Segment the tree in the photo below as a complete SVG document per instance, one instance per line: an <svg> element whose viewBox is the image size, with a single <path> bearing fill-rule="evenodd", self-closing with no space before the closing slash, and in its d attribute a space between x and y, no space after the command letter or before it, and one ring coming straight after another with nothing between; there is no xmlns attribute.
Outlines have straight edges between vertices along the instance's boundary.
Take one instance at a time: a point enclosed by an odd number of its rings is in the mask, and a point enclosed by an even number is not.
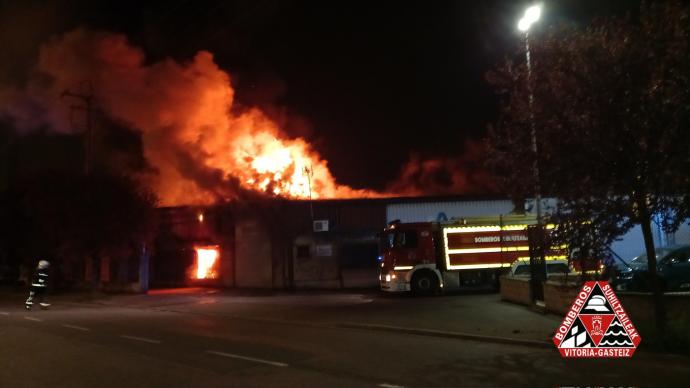
<svg viewBox="0 0 690 388"><path fill-rule="evenodd" d="M690 214L690 10L679 3L643 4L638 13L597 19L584 29L566 25L556 26L530 40L532 64L531 82L534 102L530 110L527 69L524 63L516 64L510 60L488 75L489 80L505 98L500 119L490 134L489 145L492 167L515 197L528 197L534 194L535 181L531 170L535 156L530 147L530 128L532 116L537 133L539 178L543 194L558 198L558 205L552 216L559 226L561 239L588 249L590 253L603 256L612 242L637 224L642 228L648 260L648 271L651 277L658 328L663 331L664 311L650 222L659 216L666 231L675 231Z"/></svg>
<svg viewBox="0 0 690 388"><path fill-rule="evenodd" d="M2 116L0 120L0 265L8 265L18 273L20 267L32 268L38 258L46 258L54 262L53 268L57 275L54 284L60 283L60 275L83 274L84 259L96 264L100 256L117 261L121 281L125 278L128 261L144 242L151 241L156 228L155 215L156 198L136 177L146 176L147 166L141 150L140 137L119 124L102 118L99 123L97 154L90 174L84 175L84 153L83 134L60 134L47 125L18 130L22 126L11 118Z"/></svg>
<svg viewBox="0 0 690 388"><path fill-rule="evenodd" d="M129 258L123 253L130 251L132 247L151 240L155 229L155 196L140 188L136 182L126 177L100 172L88 175L52 172L33 175L18 182L2 196L3 214L7 215L0 224L0 230L4 230L8 236L5 247L16 257L21 257L26 265L34 265L37 258L44 257L58 262L57 266L64 269L72 263L102 257L114 257L123 260Z"/></svg>

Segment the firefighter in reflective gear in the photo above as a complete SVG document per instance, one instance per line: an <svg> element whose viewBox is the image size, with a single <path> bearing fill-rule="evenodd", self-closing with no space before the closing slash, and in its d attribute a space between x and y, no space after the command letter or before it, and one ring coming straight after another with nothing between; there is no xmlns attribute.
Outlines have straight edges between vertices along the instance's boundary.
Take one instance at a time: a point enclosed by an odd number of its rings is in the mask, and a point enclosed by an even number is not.
<svg viewBox="0 0 690 388"><path fill-rule="evenodd" d="M50 263L46 260L40 260L31 282L31 287L29 296L25 303L26 309L30 310L33 305L35 300L37 300L42 308L46 308L51 305L45 301L45 296L47 289L48 270Z"/></svg>

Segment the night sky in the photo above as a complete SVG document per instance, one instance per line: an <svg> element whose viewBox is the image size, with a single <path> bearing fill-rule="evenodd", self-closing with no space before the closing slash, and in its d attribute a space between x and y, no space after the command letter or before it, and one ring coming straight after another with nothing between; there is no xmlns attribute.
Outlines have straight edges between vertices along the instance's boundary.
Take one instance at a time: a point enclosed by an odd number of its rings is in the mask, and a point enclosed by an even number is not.
<svg viewBox="0 0 690 388"><path fill-rule="evenodd" d="M325 158L339 182L357 187L380 188L396 177L402 165L414 154L423 157L456 157L462 152L464 141L482 138L488 124L496 120L498 103L484 78L485 73L504 58L519 55L520 36L515 26L528 2L514 1L270 1L197 1L175 0L142 4L135 2L61 1L49 2L0 0L0 42L4 52L0 70L0 82L20 84L40 45L51 37L81 26L126 34L133 44L143 47L151 62L170 56L181 61L189 60L199 49L212 52L220 66L231 74L238 101L247 106L259 106L276 119L290 136L305 136ZM585 23L594 16L636 10L638 1L567 0L546 2L542 21L535 34L549 25L562 22Z"/></svg>

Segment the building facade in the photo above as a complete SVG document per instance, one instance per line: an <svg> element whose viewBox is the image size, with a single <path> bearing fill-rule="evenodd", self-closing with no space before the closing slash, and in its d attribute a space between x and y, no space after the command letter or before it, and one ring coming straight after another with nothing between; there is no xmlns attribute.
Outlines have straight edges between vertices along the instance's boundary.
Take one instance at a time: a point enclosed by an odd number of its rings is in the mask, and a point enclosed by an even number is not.
<svg viewBox="0 0 690 388"><path fill-rule="evenodd" d="M280 289L311 289L372 288L378 287L378 234L390 221L413 222L443 221L472 217L505 215L517 212L531 213L533 206L516 205L506 197L451 196L447 197L393 198L313 201L271 199L208 207L187 207L165 208L159 210L160 227L150 257L150 286L155 287L200 285L245 288ZM639 227L632 230L612 247L613 251L625 261L644 251L644 245ZM673 236L656 233L657 247L690 241L688 227L684 226ZM215 257L208 269L199 269L200 252L214 252Z"/></svg>

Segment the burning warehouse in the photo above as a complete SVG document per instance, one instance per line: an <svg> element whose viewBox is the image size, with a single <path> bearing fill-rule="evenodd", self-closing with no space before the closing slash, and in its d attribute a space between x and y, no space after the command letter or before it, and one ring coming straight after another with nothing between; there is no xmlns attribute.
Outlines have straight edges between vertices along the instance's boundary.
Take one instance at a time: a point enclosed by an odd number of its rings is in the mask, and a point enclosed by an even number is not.
<svg viewBox="0 0 690 388"><path fill-rule="evenodd" d="M229 270L223 265L232 262L231 255L234 249L234 225L229 214L222 212L220 207L203 209L191 207L158 208L159 229L153 244L153 252L150 265L150 284L155 287L190 285L202 285L233 286L227 274Z"/></svg>
<svg viewBox="0 0 690 388"><path fill-rule="evenodd" d="M378 234L389 221L396 219L411 221L431 221L463 215L467 217L491 214L507 214L514 209L513 203L505 198L493 197L464 197L390 198L306 201L300 200L268 199L239 204L211 206L206 208L192 207L160 208L161 224L151 262L151 286L203 284L245 288L321 288L325 289L377 287L379 270Z"/></svg>
<svg viewBox="0 0 690 388"><path fill-rule="evenodd" d="M151 286L203 284L227 287L284 289L303 288L326 289L351 288L376 288L379 284L379 234L388 223L398 220L404 223L424 223L457 219L496 218L507 217L516 210L515 204L507 198L496 196L449 196L441 197L374 198L310 201L306 200L268 199L205 207L180 207L159 209L161 224L151 260ZM617 250L635 249L638 231L634 231L616 246Z"/></svg>
<svg viewBox="0 0 690 388"><path fill-rule="evenodd" d="M327 288L375 286L377 277L377 232L386 221L384 200L355 200L307 201L274 199L254 202L250 205L222 205L203 208L189 207L161 208L159 233L151 261L151 286L203 284L231 287L274 288L306 287Z"/></svg>
<svg viewBox="0 0 690 388"><path fill-rule="evenodd" d="M215 62L212 54L203 50L187 61L147 59L143 50L131 44L123 34L77 29L51 39L40 47L34 78L29 77L28 87L10 92L1 113L11 119L18 130L30 132L38 126L75 142L68 152L57 152L56 160L84 151L84 161L76 159L65 168L67 175L87 176L65 190L77 211L89 208L80 204L84 189L95 187L86 181L104 172L125 177L157 199L158 226L154 242L132 228L130 241L120 243L134 253L123 254L120 246L103 259L96 257L108 228L88 217L73 229L93 231L96 236L90 246L81 247L83 238L69 243L58 232L65 228L49 228L56 233L50 252L64 250L63 255L72 257L68 276L76 283L87 281L95 288L112 282L116 274L122 284L138 283L138 287L189 284L207 284L244 287L346 287L375 283L376 232L386 223L386 200L380 198L438 192L429 177L443 176L445 192L461 192L471 186L468 173L457 164L437 175L448 164L442 160L413 160L402 169L401 177L382 191L359 189L337 183L326 161L303 134L309 132L302 129L285 130L284 119L257 107L238 104L232 76ZM89 198L102 198L103 203L90 209L104 209L100 219L113 219L111 224L127 228L139 212L111 212L109 207L117 207L104 191ZM21 171L32 165L19 155L11 170ZM74 101L61 100L59 96L82 96ZM54 169L58 163L43 162ZM66 215L76 211L65 208Z"/></svg>

